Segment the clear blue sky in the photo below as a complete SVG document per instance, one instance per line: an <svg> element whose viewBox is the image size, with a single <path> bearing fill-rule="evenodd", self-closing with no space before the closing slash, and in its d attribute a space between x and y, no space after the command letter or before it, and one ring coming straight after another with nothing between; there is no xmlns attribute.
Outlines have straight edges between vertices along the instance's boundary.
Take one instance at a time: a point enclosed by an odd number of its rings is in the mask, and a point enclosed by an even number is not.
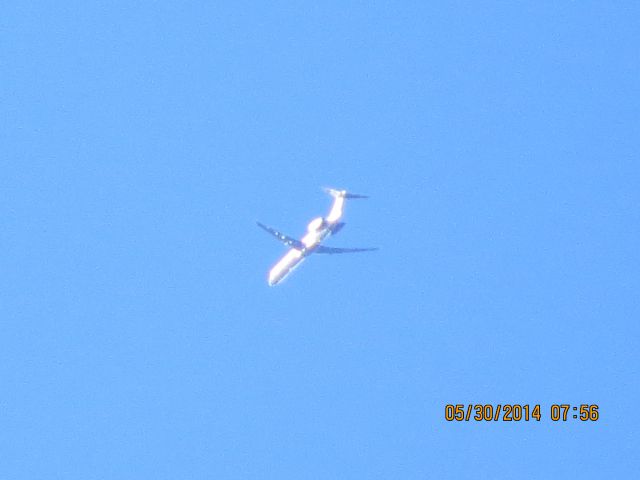
<svg viewBox="0 0 640 480"><path fill-rule="evenodd" d="M9 2L0 15L0 193L0 479L219 479L632 478L640 469L638 438L640 251L640 4L636 2L203 2ZM285 249L254 225L257 219L298 237L310 219L327 211L330 201L318 187L348 188L372 198L348 204L345 228L329 246L380 246L376 253L311 258L282 285L269 289L265 275ZM447 423L443 411L447 403L542 404L542 422ZM551 422L548 410L553 403L599 404L599 422Z"/></svg>

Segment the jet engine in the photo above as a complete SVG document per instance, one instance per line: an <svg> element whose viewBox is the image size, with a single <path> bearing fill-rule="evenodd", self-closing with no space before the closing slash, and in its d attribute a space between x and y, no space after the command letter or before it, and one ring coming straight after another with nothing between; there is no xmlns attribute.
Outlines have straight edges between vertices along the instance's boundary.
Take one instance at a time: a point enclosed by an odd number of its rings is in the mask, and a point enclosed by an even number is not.
<svg viewBox="0 0 640 480"><path fill-rule="evenodd" d="M313 219L308 225L307 230L308 228L308 232L315 232L319 230L324 226L325 222L325 220L321 217L320 217Z"/></svg>

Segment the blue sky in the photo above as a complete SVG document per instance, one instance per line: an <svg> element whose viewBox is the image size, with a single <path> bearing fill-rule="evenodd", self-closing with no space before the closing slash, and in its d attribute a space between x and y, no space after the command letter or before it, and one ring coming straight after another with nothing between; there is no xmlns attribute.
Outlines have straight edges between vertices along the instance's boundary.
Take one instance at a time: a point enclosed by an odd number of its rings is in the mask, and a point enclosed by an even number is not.
<svg viewBox="0 0 640 480"><path fill-rule="evenodd" d="M13 479L336 478L628 478L639 472L638 427L640 179L639 74L640 9L637 2L224 2L69 2L8 2L0 19L1 97L0 244L0 477ZM374 254L312 257L281 286L268 288L265 274L285 249L254 225L257 219L298 237L310 219L327 211L330 203L319 186L346 188L372 197L347 205L346 225L330 246L380 246ZM541 422L446 423L445 404L541 404ZM599 422L550 421L550 404L599 404Z"/></svg>

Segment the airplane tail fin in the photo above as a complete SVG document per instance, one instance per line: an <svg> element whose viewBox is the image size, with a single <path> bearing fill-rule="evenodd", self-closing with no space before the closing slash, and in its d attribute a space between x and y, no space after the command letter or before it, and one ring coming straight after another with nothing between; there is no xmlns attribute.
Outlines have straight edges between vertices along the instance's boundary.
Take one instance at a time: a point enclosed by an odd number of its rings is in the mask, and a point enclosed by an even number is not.
<svg viewBox="0 0 640 480"><path fill-rule="evenodd" d="M324 188L323 190L333 197L336 198L357 199L358 198L370 198L367 196L358 194L350 193L345 190L338 190L330 188Z"/></svg>

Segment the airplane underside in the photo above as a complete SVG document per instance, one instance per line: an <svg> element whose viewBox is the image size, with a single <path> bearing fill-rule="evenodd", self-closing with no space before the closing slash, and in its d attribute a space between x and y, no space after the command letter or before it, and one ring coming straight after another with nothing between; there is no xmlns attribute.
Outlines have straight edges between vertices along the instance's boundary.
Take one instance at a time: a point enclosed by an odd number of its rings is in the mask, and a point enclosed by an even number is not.
<svg viewBox="0 0 640 480"><path fill-rule="evenodd" d="M275 229L258 222L258 226L276 238L290 249L269 271L268 284L272 287L283 280L309 255L313 253L330 254L351 253L377 250L377 248L346 248L326 247L320 243L330 236L334 235L344 227L345 223L339 221L343 214L345 199L352 198L369 198L363 195L352 194L343 190L325 189L334 199L330 212L326 217L319 217L312 220L307 227L307 233L299 240L286 235Z"/></svg>

